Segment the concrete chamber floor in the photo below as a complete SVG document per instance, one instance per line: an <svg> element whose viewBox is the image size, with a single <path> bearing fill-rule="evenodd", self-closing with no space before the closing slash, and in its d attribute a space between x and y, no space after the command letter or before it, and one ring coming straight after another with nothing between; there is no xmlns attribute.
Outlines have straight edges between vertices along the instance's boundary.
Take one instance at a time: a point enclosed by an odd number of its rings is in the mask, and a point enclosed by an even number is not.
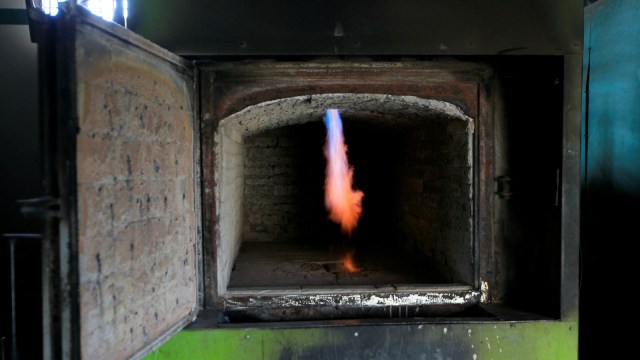
<svg viewBox="0 0 640 360"><path fill-rule="evenodd" d="M242 245L232 271L228 288L230 290L249 288L271 289L317 287L346 287L361 286L376 287L421 286L446 285L442 278L436 274L426 260L413 257L405 250L387 247L360 246L316 244L249 242ZM349 271L343 260L347 253L351 253L356 271Z"/></svg>

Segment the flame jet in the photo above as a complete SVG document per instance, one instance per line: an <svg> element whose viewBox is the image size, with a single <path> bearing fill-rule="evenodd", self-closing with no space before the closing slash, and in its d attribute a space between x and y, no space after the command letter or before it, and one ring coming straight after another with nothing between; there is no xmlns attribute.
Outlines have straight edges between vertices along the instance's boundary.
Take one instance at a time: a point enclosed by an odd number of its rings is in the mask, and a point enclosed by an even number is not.
<svg viewBox="0 0 640 360"><path fill-rule="evenodd" d="M363 192L352 188L353 172L353 167L350 166L347 159L347 147L344 140L341 118L338 109L328 109L324 120L326 125L327 133L326 142L324 148L325 156L327 160L325 184L325 205L329 213L329 218L340 225L342 232L350 236L356 227L362 212L362 204Z"/></svg>

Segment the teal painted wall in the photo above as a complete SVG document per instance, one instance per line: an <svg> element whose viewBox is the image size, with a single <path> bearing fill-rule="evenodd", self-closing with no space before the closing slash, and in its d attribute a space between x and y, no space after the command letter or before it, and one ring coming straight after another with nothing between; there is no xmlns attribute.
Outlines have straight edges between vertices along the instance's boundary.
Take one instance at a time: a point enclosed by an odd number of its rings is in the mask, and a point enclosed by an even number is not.
<svg viewBox="0 0 640 360"><path fill-rule="evenodd" d="M584 64L582 177L583 181L581 246L582 264L580 311L580 353L587 357L599 350L606 354L606 358L624 358L613 354L627 354L633 343L626 339L628 333L615 331L607 324L629 322L635 306L630 303L629 291L637 282L637 257L634 244L640 239L637 228L640 218L640 0L601 0L585 8L585 33Z"/></svg>
<svg viewBox="0 0 640 360"><path fill-rule="evenodd" d="M586 114L587 140L585 144L586 167L582 168L588 190L611 191L640 198L640 2L632 0L599 1L585 9L585 57L589 79L588 86L588 106Z"/></svg>

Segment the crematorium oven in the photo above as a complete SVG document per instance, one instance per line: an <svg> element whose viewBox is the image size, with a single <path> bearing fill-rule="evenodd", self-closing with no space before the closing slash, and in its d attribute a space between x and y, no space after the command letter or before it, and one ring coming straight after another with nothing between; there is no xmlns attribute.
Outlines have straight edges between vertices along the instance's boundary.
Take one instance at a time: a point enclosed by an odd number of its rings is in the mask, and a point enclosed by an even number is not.
<svg viewBox="0 0 640 360"><path fill-rule="evenodd" d="M577 238L580 107L580 46L568 31L533 41L538 22L524 22L522 33L489 40L496 32L475 25L467 41L433 32L442 41L419 43L415 36L430 39L405 9L390 21L397 26L409 15L410 38L402 29L381 35L362 22L331 21L329 33L309 33L309 48L295 41L309 29L301 22L298 35L287 30L288 22L272 24L285 39L269 52L250 25L216 34L192 28L209 4L188 24L174 24L174 38L143 20L132 18L128 26L166 47L162 47L121 26L97 18L71 1L54 17L33 18L42 62L44 147L47 152L47 194L56 201L46 229L45 263L51 271L45 280L46 341L86 356L141 357L184 328L215 334L240 327L293 327L302 332L321 327L338 333L370 325L388 332L428 324L439 334L465 334L460 339L497 331L498 339L512 324L525 334L541 324L558 338L546 350L532 342L525 346L536 354L577 343ZM554 6L541 24L553 23L564 8ZM407 338L408 349L424 351L418 338ZM475 9L485 15L497 6ZM528 10L514 18L530 19ZM163 19L164 11L148 18ZM212 27L229 27L223 20ZM454 26L440 20L444 30ZM289 347L303 346L290 339Z"/></svg>

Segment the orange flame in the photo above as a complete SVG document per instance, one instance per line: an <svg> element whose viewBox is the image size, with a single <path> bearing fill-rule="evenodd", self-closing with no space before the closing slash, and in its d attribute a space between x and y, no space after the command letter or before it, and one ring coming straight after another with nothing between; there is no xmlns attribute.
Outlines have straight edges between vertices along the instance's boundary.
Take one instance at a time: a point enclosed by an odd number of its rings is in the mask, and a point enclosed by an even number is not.
<svg viewBox="0 0 640 360"><path fill-rule="evenodd" d="M342 259L342 264L345 269L350 273L357 272L358 270L353 259L353 251L351 251L346 253Z"/></svg>
<svg viewBox="0 0 640 360"><path fill-rule="evenodd" d="M337 109L328 109L325 118L325 123L327 130L327 136L324 150L327 162L325 185L325 205L329 213L329 218L340 225L343 233L350 235L356 227L362 211L361 201L364 195L362 191L352 189L353 169L349 164L347 158L347 147L344 140L342 128L342 122L339 113Z"/></svg>

